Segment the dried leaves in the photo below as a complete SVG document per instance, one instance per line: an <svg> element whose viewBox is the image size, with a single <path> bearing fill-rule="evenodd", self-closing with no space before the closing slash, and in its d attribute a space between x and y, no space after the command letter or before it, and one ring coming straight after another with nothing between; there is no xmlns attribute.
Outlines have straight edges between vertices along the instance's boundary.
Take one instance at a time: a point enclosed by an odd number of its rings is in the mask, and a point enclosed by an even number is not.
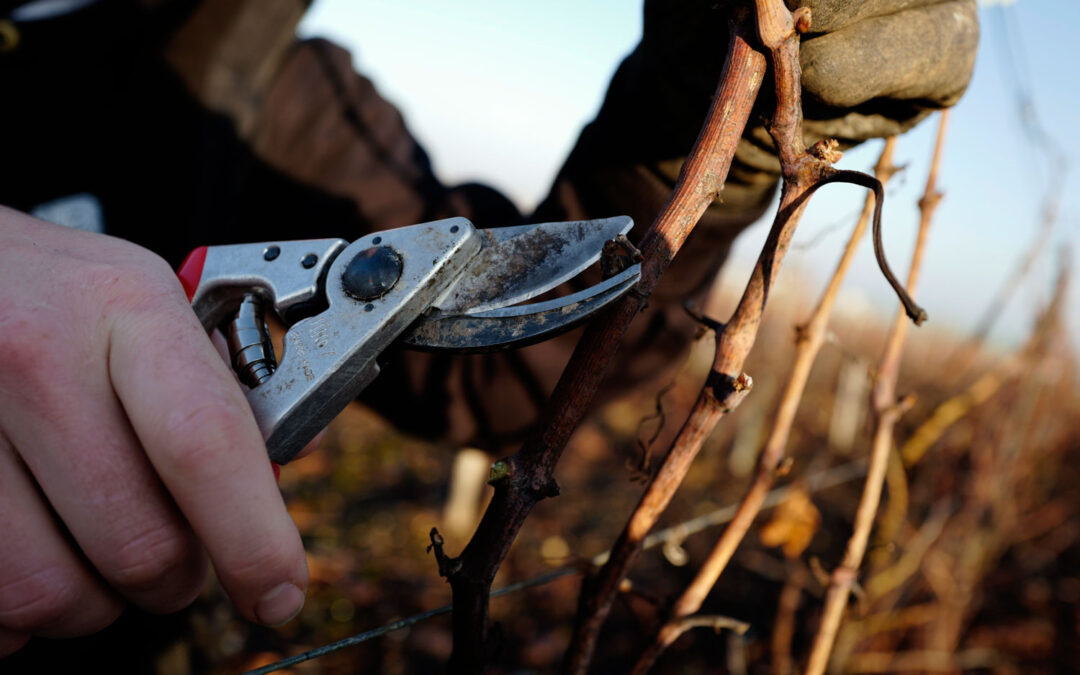
<svg viewBox="0 0 1080 675"><path fill-rule="evenodd" d="M766 547L781 547L784 555L789 559L798 558L806 549L821 525L821 515L811 500L808 491L801 486L792 489L785 500L777 507L769 521L760 529L760 540Z"/></svg>

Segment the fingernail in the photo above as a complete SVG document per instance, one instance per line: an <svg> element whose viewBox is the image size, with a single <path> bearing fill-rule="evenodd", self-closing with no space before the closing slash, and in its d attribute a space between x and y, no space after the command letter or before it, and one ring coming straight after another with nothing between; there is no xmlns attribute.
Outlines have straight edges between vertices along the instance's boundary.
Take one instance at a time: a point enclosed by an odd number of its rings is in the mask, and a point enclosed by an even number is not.
<svg viewBox="0 0 1080 675"><path fill-rule="evenodd" d="M269 626L279 626L291 620L301 611L306 596L296 585L286 582L265 593L255 606L255 613L258 620L262 623Z"/></svg>

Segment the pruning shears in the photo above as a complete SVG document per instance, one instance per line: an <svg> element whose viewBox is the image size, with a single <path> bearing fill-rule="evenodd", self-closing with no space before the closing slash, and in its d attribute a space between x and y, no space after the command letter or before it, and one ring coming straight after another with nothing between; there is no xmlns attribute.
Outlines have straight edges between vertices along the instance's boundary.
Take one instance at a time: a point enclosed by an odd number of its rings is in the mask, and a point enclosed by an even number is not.
<svg viewBox="0 0 1080 675"><path fill-rule="evenodd" d="M607 270L604 281L570 295L521 305L574 277L599 260L607 242L622 240L633 224L628 216L596 220L549 223L480 230L465 218L454 218L372 233L351 243L338 239L306 240L200 247L187 256L178 273L198 318L209 332L220 327L226 335L235 372L248 389L246 393L274 463L287 463L378 375L378 355L392 345L427 351L474 352L496 350L542 341L570 329L631 289L640 277L640 264L621 265L621 271ZM264 317L269 309L287 326L280 363L275 357Z"/></svg>

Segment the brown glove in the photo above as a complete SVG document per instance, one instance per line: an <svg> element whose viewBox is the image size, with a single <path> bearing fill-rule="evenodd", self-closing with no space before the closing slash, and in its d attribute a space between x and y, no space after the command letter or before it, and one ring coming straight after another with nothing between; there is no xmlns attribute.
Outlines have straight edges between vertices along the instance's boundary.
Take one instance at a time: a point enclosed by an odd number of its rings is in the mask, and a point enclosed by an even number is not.
<svg viewBox="0 0 1080 675"><path fill-rule="evenodd" d="M802 37L804 128L809 144L824 137L837 138L845 148L871 138L903 133L934 110L954 105L967 87L973 68L978 36L975 0L787 0L788 7L810 7L812 15L811 32ZM609 213L622 212L620 200L636 205L642 197L602 189L613 174L645 170L670 188L705 116L725 59L730 3L701 0L645 0L643 40L620 66L596 121L587 128L561 176L560 191L574 190L577 203ZM780 170L762 121L772 106L771 87L763 86L756 112L741 144L723 194L724 227L751 222L764 208Z"/></svg>
<svg viewBox="0 0 1080 675"><path fill-rule="evenodd" d="M845 148L867 139L904 133L935 110L952 106L960 99L971 78L978 41L978 27L975 0L871 0L860 2L837 0L788 0L789 7L808 6L812 13L812 32L802 38L800 57L803 73L804 132L809 143L828 136L839 140ZM772 148L772 142L759 124L748 135L758 147ZM741 147L740 160L765 169L777 170L775 159L755 163Z"/></svg>

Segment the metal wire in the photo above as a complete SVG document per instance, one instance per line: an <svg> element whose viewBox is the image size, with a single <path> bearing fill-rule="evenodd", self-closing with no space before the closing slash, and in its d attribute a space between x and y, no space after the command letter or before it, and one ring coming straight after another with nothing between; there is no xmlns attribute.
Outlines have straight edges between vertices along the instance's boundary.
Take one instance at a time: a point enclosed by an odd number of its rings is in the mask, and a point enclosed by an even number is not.
<svg viewBox="0 0 1080 675"><path fill-rule="evenodd" d="M254 670L247 671L242 675L262 675L304 662L347 647L353 646L434 617L452 612L452 604L410 616L369 631L355 635L327 645L272 663ZM572 574L580 574L582 570L572 567L565 567L545 575L506 586L492 592L490 597L497 597L535 586L543 585Z"/></svg>
<svg viewBox="0 0 1080 675"><path fill-rule="evenodd" d="M451 604L401 619L372 630L349 637L246 672L241 675L263 675L322 656L341 649L359 644L428 619L452 612ZM683 540L689 535L729 521L737 511L737 505L731 505L649 535L643 543L643 549L651 549L673 539ZM866 460L857 460L852 462L812 474L806 479L810 492L817 492L855 479L866 472ZM537 577L503 587L492 592L491 597L498 597L529 588L546 584L564 577L584 573L580 566L567 566ZM784 486L770 490L762 507L769 508L781 502L792 488ZM592 558L589 562L594 566L602 566L608 557L607 551Z"/></svg>

